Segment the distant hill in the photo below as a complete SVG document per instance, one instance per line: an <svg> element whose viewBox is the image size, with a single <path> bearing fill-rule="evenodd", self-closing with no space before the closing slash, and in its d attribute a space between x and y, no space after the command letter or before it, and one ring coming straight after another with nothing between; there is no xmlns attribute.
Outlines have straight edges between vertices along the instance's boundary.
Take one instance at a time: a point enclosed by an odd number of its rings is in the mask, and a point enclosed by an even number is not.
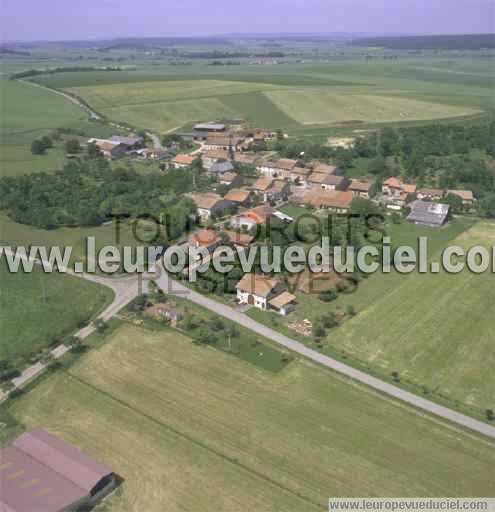
<svg viewBox="0 0 495 512"><path fill-rule="evenodd" d="M397 50L426 50L430 49L435 50L459 49L472 50L487 48L495 48L495 34L469 34L467 35L440 35L418 36L382 37L372 37L356 39L350 43L354 46L369 47L378 47Z"/></svg>
<svg viewBox="0 0 495 512"><path fill-rule="evenodd" d="M25 51L13 50L8 48L2 47L0 47L0 56L3 55L25 56L29 57L31 55L30 53Z"/></svg>

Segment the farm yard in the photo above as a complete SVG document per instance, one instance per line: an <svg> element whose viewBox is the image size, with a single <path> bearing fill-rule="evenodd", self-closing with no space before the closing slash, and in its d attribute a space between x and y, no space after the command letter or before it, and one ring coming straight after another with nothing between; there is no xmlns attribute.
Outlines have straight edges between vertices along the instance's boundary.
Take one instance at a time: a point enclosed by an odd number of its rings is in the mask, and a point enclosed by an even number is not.
<svg viewBox="0 0 495 512"><path fill-rule="evenodd" d="M15 400L8 411L28 428L41 425L108 463L124 480L122 485L105 504L105 511L135 511L190 510L223 511L324 510L329 496L370 495L437 495L488 496L495 484L492 468L495 462L494 453L489 442L465 434L388 401L357 385L350 384L305 361L295 361L278 375L265 371L209 348L194 345L190 339L174 331L153 331L123 323L101 346L87 353L69 369L49 376L27 395Z"/></svg>

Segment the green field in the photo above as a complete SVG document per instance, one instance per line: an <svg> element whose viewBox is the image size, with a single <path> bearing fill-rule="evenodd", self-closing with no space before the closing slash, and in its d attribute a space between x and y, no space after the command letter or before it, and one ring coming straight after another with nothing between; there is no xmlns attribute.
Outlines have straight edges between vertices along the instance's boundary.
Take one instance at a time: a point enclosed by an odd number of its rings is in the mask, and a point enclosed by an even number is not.
<svg viewBox="0 0 495 512"><path fill-rule="evenodd" d="M303 125L322 124L329 125L352 122L365 123L381 123L403 121L416 121L454 117L479 114L478 110L421 101L401 96L386 95L384 91L381 96L368 94L353 94L352 92L338 91L326 88L309 88L302 89L293 89L268 92L264 93L278 108Z"/></svg>
<svg viewBox="0 0 495 512"><path fill-rule="evenodd" d="M157 511L295 511L325 510L329 496L490 496L495 484L493 444L444 425L380 397L361 386L342 381L323 369L305 361L294 362L281 373L274 375L208 348L196 346L187 338L175 332L154 332L126 324L113 332L105 344L87 354L70 369L47 378L26 396L16 400L9 411L28 428L41 425L109 464L124 480L122 487L105 503L105 510L127 512L136 510Z"/></svg>
<svg viewBox="0 0 495 512"><path fill-rule="evenodd" d="M89 320L112 300L113 294L111 290L75 277L65 276L57 273L47 274L38 269L29 274L19 272L10 274L3 259L0 263L0 281L1 285L0 302L0 329L2 340L0 347L0 360L7 360L16 366L22 367L32 355L54 343L62 337L76 330L79 324Z"/></svg>
<svg viewBox="0 0 495 512"><path fill-rule="evenodd" d="M332 346L343 350L388 372L397 371L405 378L447 397L482 410L495 407L495 375L493 368L495 363L493 318L484 306L495 301L495 282L493 273L477 275L466 270L456 276L443 272L436 274L423 274L415 273L396 281L396 286L378 297L355 317L331 334L329 340ZM467 249L476 245L493 246L495 242L495 223L481 222L454 240L451 245L458 245Z"/></svg>
<svg viewBox="0 0 495 512"><path fill-rule="evenodd" d="M32 155L30 147L33 140L48 133L55 128L71 125L82 121L88 117L76 106L60 96L29 84L5 80L0 80L1 107L2 115L0 123L0 176L20 174L41 171L53 171L62 167L64 159L64 152L62 148L55 148L50 150L44 155Z"/></svg>

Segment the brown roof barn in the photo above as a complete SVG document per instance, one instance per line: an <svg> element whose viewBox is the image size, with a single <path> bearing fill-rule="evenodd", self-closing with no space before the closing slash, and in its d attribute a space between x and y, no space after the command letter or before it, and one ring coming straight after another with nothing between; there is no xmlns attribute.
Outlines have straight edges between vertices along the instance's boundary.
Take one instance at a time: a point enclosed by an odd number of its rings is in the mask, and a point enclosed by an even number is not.
<svg viewBox="0 0 495 512"><path fill-rule="evenodd" d="M8 512L57 512L75 508L83 505L92 506L115 487L117 479L111 468L98 462L75 447L41 429L37 429L23 434L10 445L0 450L1 485L0 490L0 510Z"/></svg>

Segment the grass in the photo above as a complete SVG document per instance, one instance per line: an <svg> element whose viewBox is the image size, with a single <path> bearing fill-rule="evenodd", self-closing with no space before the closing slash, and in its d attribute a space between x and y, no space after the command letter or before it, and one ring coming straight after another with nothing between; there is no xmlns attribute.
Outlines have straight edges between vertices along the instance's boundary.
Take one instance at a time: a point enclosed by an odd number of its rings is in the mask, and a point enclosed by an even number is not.
<svg viewBox="0 0 495 512"><path fill-rule="evenodd" d="M84 356L68 372L59 372L45 379L27 395L14 401L8 412L28 428L41 425L110 465L125 480L121 489L105 503L108 511L146 510L150 512L166 510L215 511L301 511L324 510L329 496L489 496L495 484L492 468L495 462L493 444L444 425L382 398L357 385L342 381L326 371L305 361L297 361L277 375L262 371L212 349L193 345L191 340L173 331L156 333L126 324L112 333L106 344Z"/></svg>
<svg viewBox="0 0 495 512"><path fill-rule="evenodd" d="M425 102L410 98L387 95L356 94L345 91L336 92L330 88L308 88L301 89L291 89L265 92L264 94L283 112L300 123L306 125L320 124L329 125L353 122L364 123L374 123L427 120L479 114L477 110L435 103Z"/></svg>
<svg viewBox="0 0 495 512"><path fill-rule="evenodd" d="M331 334L329 340L331 345L378 366L385 372L396 371L405 378L449 398L480 409L494 408L495 375L492 370L495 363L495 355L492 349L495 340L491 317L483 305L494 303L495 295L495 282L491 273L477 275L466 270L455 276L442 271L438 274L414 274L400 280L394 288L378 297L356 317ZM493 246L495 241L495 224L486 222L481 222L455 239L452 245L459 245L467 249L476 245Z"/></svg>
<svg viewBox="0 0 495 512"><path fill-rule="evenodd" d="M0 176L9 176L42 171L51 172L62 167L65 153L61 147L49 150L45 155L31 155L31 142L35 139L47 134L52 130L59 127L76 125L84 122L86 115L77 107L65 99L50 92L28 84L14 81L0 80L0 89L2 109L2 119L0 125Z"/></svg>
<svg viewBox="0 0 495 512"><path fill-rule="evenodd" d="M103 247L107 245L113 245L117 247L143 245L134 237L131 225L127 223L121 223L119 231L115 223L107 224L96 227L66 227L53 230L45 230L14 222L5 215L0 215L0 241L1 245L18 246L45 246L49 252L51 246L72 247L71 262L80 261L87 264L86 243L88 237L95 237L96 253ZM142 240L146 240L147 234L140 228L138 233Z"/></svg>
<svg viewBox="0 0 495 512"><path fill-rule="evenodd" d="M78 325L89 320L107 304L112 300L113 294L111 290L75 277L65 276L57 273L47 274L38 269L29 274L19 272L14 274L9 272L4 261L0 261L0 280L2 284L0 298L0 330L2 334L2 342L0 346L0 360L8 360L15 366L22 367L35 354L77 329Z"/></svg>

